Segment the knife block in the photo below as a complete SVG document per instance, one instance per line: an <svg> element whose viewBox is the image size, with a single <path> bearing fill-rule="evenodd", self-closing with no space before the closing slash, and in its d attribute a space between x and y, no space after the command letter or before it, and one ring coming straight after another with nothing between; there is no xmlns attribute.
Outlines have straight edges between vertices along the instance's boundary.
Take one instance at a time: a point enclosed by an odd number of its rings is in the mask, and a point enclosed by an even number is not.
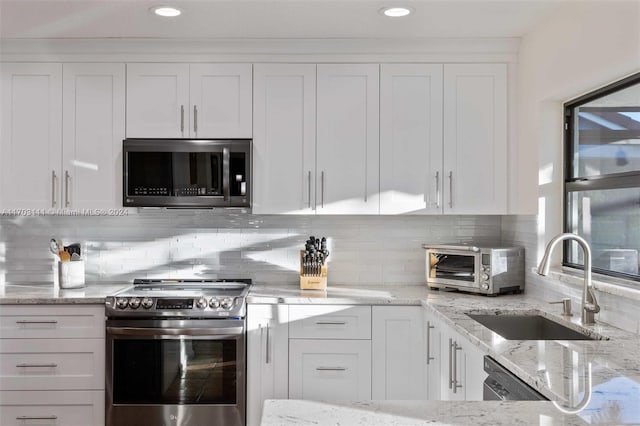
<svg viewBox="0 0 640 426"><path fill-rule="evenodd" d="M320 275L303 275L303 255L304 251L302 249L300 252L300 270L299 274L300 284L300 289L307 290L319 290L326 291L327 285L327 279L328 267L327 262L321 267L321 271Z"/></svg>

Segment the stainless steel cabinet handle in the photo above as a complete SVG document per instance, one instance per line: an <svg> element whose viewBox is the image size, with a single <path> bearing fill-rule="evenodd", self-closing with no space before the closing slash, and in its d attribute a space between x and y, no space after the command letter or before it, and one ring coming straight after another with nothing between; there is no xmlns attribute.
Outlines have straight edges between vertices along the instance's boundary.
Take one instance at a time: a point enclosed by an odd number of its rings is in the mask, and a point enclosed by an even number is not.
<svg viewBox="0 0 640 426"><path fill-rule="evenodd" d="M55 208L57 204L56 197L56 196L57 176L55 172L56 171L52 171L52 208Z"/></svg>
<svg viewBox="0 0 640 426"><path fill-rule="evenodd" d="M453 388L453 394L457 393L457 389L462 387L462 385L458 384L457 373L457 351L462 349L462 347L457 345L457 342L453 342L453 360L452 364L453 372L453 380L452 384Z"/></svg>
<svg viewBox="0 0 640 426"><path fill-rule="evenodd" d="M317 321L316 324L319 325L346 325L346 322L334 321Z"/></svg>
<svg viewBox="0 0 640 426"><path fill-rule="evenodd" d="M310 210L311 206L311 171L309 171L308 174L308 207Z"/></svg>
<svg viewBox="0 0 640 426"><path fill-rule="evenodd" d="M322 171L321 174L321 208L324 208L324 171Z"/></svg>
<svg viewBox="0 0 640 426"><path fill-rule="evenodd" d="M49 415L51 416L18 416L17 415L16 420L54 420L58 419L58 417L54 415Z"/></svg>
<svg viewBox="0 0 640 426"><path fill-rule="evenodd" d="M342 367L317 367L316 370L319 371L346 371L346 368Z"/></svg>
<svg viewBox="0 0 640 426"><path fill-rule="evenodd" d="M197 133L198 129L198 115L197 107L195 104L193 108L194 112L194 122L193 120L194 126L194 132Z"/></svg>
<svg viewBox="0 0 640 426"><path fill-rule="evenodd" d="M54 368L58 366L56 363L22 363L20 364L16 364L17 369L18 368L28 368L35 367L33 368L39 367L37 368L42 367L42 368L47 367Z"/></svg>
<svg viewBox="0 0 640 426"><path fill-rule="evenodd" d="M270 364L270 325L271 324L267 323L266 328L266 355L265 360L266 364Z"/></svg>
<svg viewBox="0 0 640 426"><path fill-rule="evenodd" d="M436 171L435 175L436 189L436 208L439 208L440 206L440 192L439 175L439 171Z"/></svg>
<svg viewBox="0 0 640 426"><path fill-rule="evenodd" d="M452 389L453 382L453 378L452 361L453 343L451 338L449 338L449 369L448 371L449 375L448 377L449 389Z"/></svg>
<svg viewBox="0 0 640 426"><path fill-rule="evenodd" d="M449 176L449 181L450 185L449 192L449 207L452 208L453 206L453 173L454 172L450 171Z"/></svg>
<svg viewBox="0 0 640 426"><path fill-rule="evenodd" d="M59 322L56 320L18 320L17 319L16 324L56 324Z"/></svg>
<svg viewBox="0 0 640 426"><path fill-rule="evenodd" d="M435 328L435 327L431 325L429 321L427 322L426 339L426 345L427 365L429 365L431 360L434 360L435 358L430 356L430 330Z"/></svg>
<svg viewBox="0 0 640 426"><path fill-rule="evenodd" d="M70 206L69 187L70 174L69 174L68 170L65 170L65 207L69 207Z"/></svg>
<svg viewBox="0 0 640 426"><path fill-rule="evenodd" d="M181 105L180 113L181 115L180 121L181 119L180 125L180 129L181 133L184 133L184 105Z"/></svg>

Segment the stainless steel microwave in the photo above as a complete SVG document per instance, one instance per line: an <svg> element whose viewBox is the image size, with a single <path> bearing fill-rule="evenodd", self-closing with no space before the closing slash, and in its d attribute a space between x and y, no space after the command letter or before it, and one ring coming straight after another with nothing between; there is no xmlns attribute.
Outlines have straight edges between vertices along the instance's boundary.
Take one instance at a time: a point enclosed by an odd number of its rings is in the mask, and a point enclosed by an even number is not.
<svg viewBox="0 0 640 426"><path fill-rule="evenodd" d="M164 207L187 208L231 207L251 207L251 140L245 139L208 140L190 139L124 139L123 144L123 207Z"/></svg>
<svg viewBox="0 0 640 426"><path fill-rule="evenodd" d="M457 290L488 295L496 295L504 293L518 293L524 290L525 279L524 248L520 247L488 246L480 247L472 245L454 244L434 245L424 244L423 247L426 251L426 281L429 288L440 289Z"/></svg>

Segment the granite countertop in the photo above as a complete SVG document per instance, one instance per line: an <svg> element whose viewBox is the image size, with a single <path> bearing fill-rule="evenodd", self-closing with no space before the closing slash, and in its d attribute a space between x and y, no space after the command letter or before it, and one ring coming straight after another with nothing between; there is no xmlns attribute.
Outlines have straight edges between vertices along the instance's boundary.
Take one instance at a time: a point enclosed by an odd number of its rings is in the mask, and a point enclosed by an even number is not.
<svg viewBox="0 0 640 426"><path fill-rule="evenodd" d="M113 283L88 283L85 287L74 289L60 289L52 283L16 284L5 284L0 286L0 305L17 304L104 304L106 297L131 285L130 283L120 282Z"/></svg>
<svg viewBox="0 0 640 426"><path fill-rule="evenodd" d="M579 416L563 414L554 408L551 403L529 401L523 402L471 401L353 401L322 402L302 400L267 400L264 404L264 408L261 426L311 425L318 426L340 425L359 426L407 426L420 425L443 426L479 426L483 425L500 426L528 426L533 425L556 426L573 426L590 424Z"/></svg>

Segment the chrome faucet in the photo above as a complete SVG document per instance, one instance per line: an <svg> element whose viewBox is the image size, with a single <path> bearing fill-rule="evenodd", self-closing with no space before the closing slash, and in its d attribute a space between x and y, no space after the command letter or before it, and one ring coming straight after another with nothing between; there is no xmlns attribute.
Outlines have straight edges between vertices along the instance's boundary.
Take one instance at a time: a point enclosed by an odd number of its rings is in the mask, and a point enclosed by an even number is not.
<svg viewBox="0 0 640 426"><path fill-rule="evenodd" d="M540 275L546 276L549 272L549 267L550 257L553 250L558 243L565 240L575 240L582 248L584 252L584 284L582 298L582 313L581 318L583 324L595 324L595 313L600 312L600 307L597 302L593 289L591 272L592 262L591 250L587 241L583 238L575 234L569 233L564 233L558 235L551 239L547 245L542 259L536 272Z"/></svg>

